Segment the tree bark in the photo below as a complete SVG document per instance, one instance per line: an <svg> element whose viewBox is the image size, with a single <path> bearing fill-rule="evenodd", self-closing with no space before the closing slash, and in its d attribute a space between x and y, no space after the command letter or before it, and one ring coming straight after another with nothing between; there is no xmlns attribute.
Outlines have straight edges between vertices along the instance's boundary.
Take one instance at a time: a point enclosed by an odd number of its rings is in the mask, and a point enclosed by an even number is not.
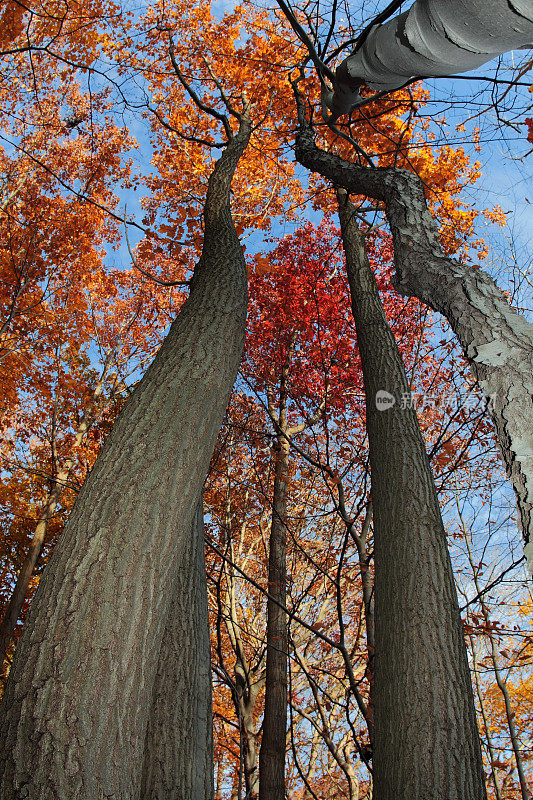
<svg viewBox="0 0 533 800"><path fill-rule="evenodd" d="M359 350L363 369L370 454L374 526L375 593L374 740L373 775L375 800L480 800L486 797L483 766L469 669L452 568L433 478L415 410L394 405L379 406L380 391L396 397L410 390L398 347L385 317L375 279L366 254L363 236L356 226L355 209L343 192L339 199L339 211Z"/></svg>
<svg viewBox="0 0 533 800"><path fill-rule="evenodd" d="M446 317L458 339L474 376L489 403L488 409L493 421L507 472L516 494L529 569L533 571L533 327L511 307L505 295L484 271L444 256L440 247L436 225L427 209L422 182L413 172L390 168L362 168L316 147L311 129L304 125L297 136L297 161L354 194L363 194L383 202L393 236L395 256L395 288L404 295L416 297Z"/></svg>
<svg viewBox="0 0 533 800"><path fill-rule="evenodd" d="M380 25L372 26L363 41L358 41L355 51L340 64L336 72L334 90L328 104L336 116L349 112L353 106L362 100L358 91L362 82L374 89L388 91L400 88L416 77L448 76L471 70L510 50L530 47L533 40L533 10L528 0L421 0L415 0L409 10Z"/></svg>
<svg viewBox="0 0 533 800"><path fill-rule="evenodd" d="M213 741L210 644L207 591L205 574L203 504L200 500L194 516L191 535L176 555L178 561L177 580L173 588L152 696L152 702L146 737L141 796L142 800L211 800L214 792Z"/></svg>
<svg viewBox="0 0 533 800"><path fill-rule="evenodd" d="M46 538L49 522L56 510L60 497L65 485L69 478L75 462L75 451L80 445L94 422L94 417L88 412L82 418L77 428L73 445L74 451L66 460L53 480L53 486L42 507L29 548L18 575L17 580L0 626L0 662L4 660L7 651L28 592L29 585ZM102 372L93 391L92 397L93 403L100 397L111 362L111 353L105 360Z"/></svg>
<svg viewBox="0 0 533 800"><path fill-rule="evenodd" d="M256 800L259 796L258 742L258 738L255 730L253 714L257 695L254 692L254 696L241 706L241 718L244 758L244 772L246 795L247 800Z"/></svg>
<svg viewBox="0 0 533 800"><path fill-rule="evenodd" d="M191 523L242 352L247 302L246 266L232 219L229 202L232 175L250 137L250 124L244 117L239 129L219 159L210 178L204 211L205 231L203 248L188 298L155 359L116 422L82 490L38 588L17 651L3 701L1 731L0 794L4 800L103 800L136 800L140 797L147 729L159 656L181 552L191 534ZM183 620L190 623L188 608L183 609ZM189 703L189 698L173 698L173 702Z"/></svg>
<svg viewBox="0 0 533 800"><path fill-rule="evenodd" d="M287 546L287 495L290 440L287 434L286 399L285 385L288 368L288 363L283 375L280 393L279 434L277 438L272 517L269 548L267 620L266 670L265 681L265 703L262 738L259 756L259 800L285 800L285 766L287 723L288 655L288 623L285 611L287 574L286 554Z"/></svg>

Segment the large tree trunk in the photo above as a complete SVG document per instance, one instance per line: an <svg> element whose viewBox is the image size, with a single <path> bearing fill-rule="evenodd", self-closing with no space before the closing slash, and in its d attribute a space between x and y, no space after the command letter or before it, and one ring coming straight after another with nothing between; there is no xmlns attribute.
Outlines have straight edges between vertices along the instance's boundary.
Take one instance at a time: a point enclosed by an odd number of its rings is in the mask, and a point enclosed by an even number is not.
<svg viewBox="0 0 533 800"><path fill-rule="evenodd" d="M49 523L55 512L62 492L74 466L75 460L75 451L81 444L94 422L94 418L91 413L85 413L79 422L74 439L72 455L68 456L58 473L53 479L53 485L41 509L30 545L18 575L17 580L0 626L0 662L3 662L28 592L29 585L46 539ZM104 362L102 373L97 382L92 394L92 401L97 400L101 395L111 362L111 352Z"/></svg>
<svg viewBox="0 0 533 800"><path fill-rule="evenodd" d="M483 768L470 676L452 569L431 469L414 409L391 405L379 407L380 391L397 397L409 390L401 355L386 319L364 245L364 237L357 228L354 208L344 193L339 198L339 212L365 389L374 517L375 598L374 739L373 774L375 800L481 800L486 797Z"/></svg>
<svg viewBox="0 0 533 800"><path fill-rule="evenodd" d="M493 421L507 471L517 497L529 568L533 570L533 327L511 307L505 295L485 272L444 256L439 244L437 228L427 208L422 182L415 174L400 169L359 167L316 147L311 129L304 127L297 137L297 159L306 167L321 174L352 193L365 195L384 202L394 241L396 275L394 285L403 294L416 297L446 317L459 341L473 373L489 403L488 409Z"/></svg>
<svg viewBox="0 0 533 800"><path fill-rule="evenodd" d="M287 573L286 555L287 545L287 495L290 440L287 435L286 396L285 382L287 373L287 368L282 379L279 421L279 433L277 437L272 518L269 547L267 619L266 670L265 681L265 704L261 745L259 757L259 800L285 800L285 766L287 723L288 653L288 620L285 612Z"/></svg>
<svg viewBox="0 0 533 800"><path fill-rule="evenodd" d="M177 553L177 580L173 588L152 696L152 702L145 744L144 765L141 796L142 800L212 800L214 789L210 639L209 635L207 590L205 578L203 505L201 501L194 516L191 535Z"/></svg>
<svg viewBox="0 0 533 800"><path fill-rule="evenodd" d="M191 535L192 519L240 359L243 344L247 299L246 269L242 252L231 217L229 202L232 175L249 139L250 125L245 121L218 161L210 179L204 212L205 228L203 251L192 282L190 295L153 362L115 424L82 490L37 590L6 687L0 733L3 748L0 775L0 794L4 800L51 800L135 800L140 797L146 737L161 646L171 602L181 602L173 593L180 562L178 555ZM184 624L190 609L181 607ZM190 701L186 698L171 698L174 703ZM183 797L189 797L189 788L183 785Z"/></svg>

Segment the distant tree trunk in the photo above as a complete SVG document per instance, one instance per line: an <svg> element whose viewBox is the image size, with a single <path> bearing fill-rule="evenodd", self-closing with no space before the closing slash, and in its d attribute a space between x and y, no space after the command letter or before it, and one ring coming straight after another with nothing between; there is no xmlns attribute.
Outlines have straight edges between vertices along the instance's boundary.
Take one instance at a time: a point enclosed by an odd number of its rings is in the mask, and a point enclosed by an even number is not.
<svg viewBox="0 0 533 800"><path fill-rule="evenodd" d="M253 714L257 695L254 693L253 697L249 698L247 702L242 702L241 718L244 758L244 772L246 795L247 800L256 800L259 796L258 742L258 738L255 729Z"/></svg>
<svg viewBox="0 0 533 800"><path fill-rule="evenodd" d="M249 662L242 636L243 632L235 578L236 572L234 547L236 540L235 532L233 528L233 515L230 475L228 470L228 481L226 493L224 526L228 559L224 559L223 568L225 591L221 590L220 583L217 588L217 638L218 674L223 676L230 691L239 725L239 736L238 791L242 791L242 779L244 777L245 800L257 800L259 787L258 755L259 751L259 738L254 717L258 698L264 683L264 652L254 665ZM231 652L235 657L232 678L225 662L222 634L222 620L224 620L231 647ZM245 516L241 521L240 532L242 547L247 525ZM233 437L231 434L227 442L228 453L232 451ZM248 489L244 496L248 499ZM232 460L230 455L228 462Z"/></svg>
<svg viewBox="0 0 533 800"><path fill-rule="evenodd" d="M171 602L182 603L173 593L180 564L178 555L190 540L192 520L242 352L247 302L246 268L231 216L229 201L232 176L250 136L250 123L243 117L240 128L219 159L210 178L204 211L205 231L202 253L185 303L155 359L119 417L79 495L66 526L38 587L17 651L4 696L0 727L0 794L3 800L103 800L139 800L145 759L145 745L162 642ZM195 621L186 605L172 611L183 615L183 625ZM188 704L190 697L171 697L168 702ZM190 786L182 785L182 798L191 797Z"/></svg>
<svg viewBox="0 0 533 800"><path fill-rule="evenodd" d="M62 470L55 480L52 490L48 495L41 509L29 547L18 574L17 579L0 625L0 663L4 661L27 594L29 585L46 538L49 522L54 513L63 487L62 483L66 480L68 472Z"/></svg>
<svg viewBox="0 0 533 800"><path fill-rule="evenodd" d="M276 442L275 468L272 519L269 544L268 586L269 596L267 603L267 639L265 687L265 703L262 738L259 756L259 800L285 800L285 766L287 723L288 655L288 620L285 612L287 573L286 555L287 545L287 497L290 441L288 437L287 410L287 380L291 347L286 361L280 387L280 403L277 427L279 431Z"/></svg>
<svg viewBox="0 0 533 800"><path fill-rule="evenodd" d="M410 391L398 347L386 319L365 248L363 235L357 228L354 208L343 191L339 196L339 212L360 355L364 379L371 468L374 527L375 588L374 743L373 770L374 800L481 800L486 797L482 758L466 651L451 563L430 465L414 408L391 405L381 407L376 403L382 390L397 398Z"/></svg>
<svg viewBox="0 0 533 800"><path fill-rule="evenodd" d="M192 534L176 554L177 580L173 588L152 696L152 702L145 744L144 765L141 796L142 800L169 800L174 797L189 800L211 800L214 792L213 741L210 642L208 620L207 590L205 578L203 505L200 501L193 520Z"/></svg>
<svg viewBox="0 0 533 800"><path fill-rule="evenodd" d="M483 723L484 730L483 734L486 745L488 751L487 758L494 788L495 800L502 800L501 790L498 775L498 769L495 765L498 761L498 756L493 745L491 732L487 718L484 700L482 692L480 676L480 668L478 663L475 642L471 634L469 634L469 639L472 657L473 674L479 706Z"/></svg>
<svg viewBox="0 0 533 800"><path fill-rule="evenodd" d="M422 181L412 172L390 168L362 168L316 147L312 131L301 119L302 125L297 138L297 159L306 167L321 174L351 193L362 194L384 202L387 216L393 234L396 271L394 285L404 295L417 297L447 318L462 347L473 374L489 403L488 409L493 421L507 471L516 493L529 568L533 575L533 404L533 327L510 306L506 296L485 272L444 256L439 244L437 228L427 208Z"/></svg>
<svg viewBox="0 0 533 800"><path fill-rule="evenodd" d="M261 666L263 658L252 668L247 658L242 639L236 600L233 562L234 558L230 514L227 514L228 548L231 562L224 565L226 577L226 597L223 611L230 640L235 655L234 678L231 688L236 713L239 720L241 754L247 800L257 800L259 791L258 746L258 736L255 728L254 714L259 694L264 684Z"/></svg>

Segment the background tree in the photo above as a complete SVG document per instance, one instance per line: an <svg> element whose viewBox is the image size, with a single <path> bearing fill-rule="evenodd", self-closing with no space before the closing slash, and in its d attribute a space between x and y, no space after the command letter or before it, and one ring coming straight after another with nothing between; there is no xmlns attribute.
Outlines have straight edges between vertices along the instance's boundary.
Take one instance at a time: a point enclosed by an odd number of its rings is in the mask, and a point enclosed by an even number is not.
<svg viewBox="0 0 533 800"><path fill-rule="evenodd" d="M280 389L286 393L288 423L294 429L316 412L327 387L325 408L312 428L286 437L291 443L285 512L287 543L286 603L292 632L285 660L290 666L290 693L289 736L277 735L287 751L286 785L307 791L299 770L313 786L321 786L316 758L329 752L324 774L339 769L339 786L347 782L353 797L366 786L360 764L369 758L368 731L354 738L343 715L365 713L372 684L373 636L372 548L368 536L371 515L367 513L360 538L361 513L368 501L367 474L359 366L339 252L339 234L330 225L314 230L308 225L278 245L267 260L263 255L252 260L251 295L248 343L243 368L246 392L236 398L220 440L220 455L213 464L207 499L216 553L209 556L213 595L212 627L216 632L216 757L221 777L228 769L235 779L232 796L239 796L239 773L243 791L257 793L257 747L265 677L264 608L258 586L267 592L266 558L276 450L269 452L269 443L280 436L276 412ZM386 239L374 251L387 309L411 373L437 395L446 391L450 374L424 350L425 334L418 306L406 307L398 295L390 294L390 248ZM466 445L449 421L439 428L440 411L434 409L423 416L425 433L434 438L438 473L447 474ZM308 746L308 725L312 725L317 738L311 763L295 752ZM358 721L365 727L372 721L369 713ZM311 624L311 631L297 623L302 618ZM316 639L315 630L325 634L326 640ZM254 586L246 585L246 575L253 577ZM255 408L254 397L261 401L262 411ZM364 602L359 591L359 574L363 588ZM291 608L298 618L291 622Z"/></svg>

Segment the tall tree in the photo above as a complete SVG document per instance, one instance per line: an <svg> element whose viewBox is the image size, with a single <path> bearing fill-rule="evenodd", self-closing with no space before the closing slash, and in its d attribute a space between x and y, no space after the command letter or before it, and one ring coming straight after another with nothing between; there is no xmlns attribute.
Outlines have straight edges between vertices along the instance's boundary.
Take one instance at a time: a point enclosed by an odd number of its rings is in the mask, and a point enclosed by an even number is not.
<svg viewBox="0 0 533 800"><path fill-rule="evenodd" d="M397 270L394 286L405 295L416 297L446 317L461 345L475 377L485 395L511 483L515 491L528 562L533 575L533 447L524 432L533 426L532 406L533 327L511 307L506 296L484 271L444 257L435 225L427 210L424 183L413 173L396 169L370 169L326 157L314 150L309 128L300 130L297 145L297 160L353 193L382 201L394 239ZM533 13L527 0L511 3L495 0L490 3L435 0L417 0L410 10L382 24L401 4L393 1L356 39L356 50L341 63L335 74L323 63L329 58L319 46L320 54L284 0L277 1L310 53L321 80L323 112L330 124L362 102L359 89L364 85L390 91L423 76L448 75L480 65L511 48L529 47L533 36ZM358 158L362 148L352 139Z"/></svg>
<svg viewBox="0 0 533 800"><path fill-rule="evenodd" d="M533 550L530 540L533 512L530 486L533 479L533 451L525 433L530 427L533 362L533 327L511 307L505 294L483 270L476 269L444 256L440 247L436 226L427 208L422 183L418 177L405 171L384 168L368 169L350 163L316 147L311 129L305 126L300 131L297 143L297 156L301 163L327 177L348 191L383 201L394 238L396 271L395 286L404 294L417 297L445 315L458 338L473 373L489 402L488 408L493 420L506 467L517 496L521 522L526 544L525 551L530 567Z"/></svg>
<svg viewBox="0 0 533 800"><path fill-rule="evenodd" d="M231 179L250 136L249 110L245 105L236 135L226 123L230 140L210 176L204 211L205 239L188 298L156 358L117 421L77 501L34 600L25 633L20 642L3 700L1 792L6 799L19 796L22 785L28 798L101 798L102 792L126 799L140 796L145 757L145 737L160 654L162 667L171 663L162 652L173 640L164 636L171 600L179 603L183 598L170 595L177 576L185 566L194 511L241 355L247 299L247 281L243 255L232 220L229 206ZM189 797L189 772L175 778ZM182 607L183 620L190 620L188 608ZM157 731L158 719L150 722Z"/></svg>
<svg viewBox="0 0 533 800"><path fill-rule="evenodd" d="M246 353L241 370L247 387L263 404L271 422L266 426L259 413L247 419L251 402L237 397L221 441L222 454L213 469L210 514L219 521L221 547L231 563L224 566L224 583L217 592L218 609L215 619L225 621L230 641L219 636L215 671L231 689L239 719L243 782L252 797L257 790L253 756L258 710L261 700L256 691L264 680L264 666L258 644L262 621L251 598L235 587L243 578L235 574L234 562L265 586L265 577L253 568L262 551L261 535L276 547L275 581L268 579L268 616L274 606L276 627L268 625L265 647L274 651L272 675L266 670L265 705L260 761L259 783L271 797L286 791L292 775L285 770L289 660L293 651L291 702L295 714L315 721L320 741L327 740L327 749L355 798L356 784L354 763L335 735L342 725L336 717L356 697L370 724L371 714L367 708L368 684L372 682L372 651L363 678L348 683L345 672L360 672L360 660L352 655L360 634L353 618L360 604L350 591L354 584L344 580L345 570L354 575L353 555L344 539L360 542L368 608L373 601L369 563L371 548L358 539L358 523L353 519L343 537L327 513L340 482L338 471L354 473L352 481L364 480L360 363L354 340L347 288L343 278L339 231L326 222L316 228L308 224L283 239L269 255L251 259L250 300ZM387 310L411 367L422 336L418 303L405 303L388 285L390 250L388 236L377 237L382 246L375 248ZM339 636L338 649L333 643L333 656L312 646L313 633L294 624L294 634L289 640L287 606L332 636ZM257 442L262 430L273 443L271 458L266 458ZM315 669L344 677L331 679L331 685L320 687ZM345 730L345 749L366 752ZM327 710L329 692L339 699L333 711ZM349 622L336 621L337 608L344 609ZM263 509L258 526L254 521L257 504ZM323 458L324 487L319 492L322 470L317 468ZM276 529L276 511L283 520L283 530ZM344 463L348 454L353 458L353 468ZM299 743L299 734L291 731L291 739ZM332 531L329 535L322 530L321 521ZM312 465L301 456L309 451ZM225 488L212 495L220 481ZM245 441L254 451L247 457ZM271 495L274 513L266 506ZM308 703L309 687L315 693ZM279 460L284 464L280 481ZM362 488L361 504L367 499ZM368 642L373 652L371 631ZM268 703L271 690L275 701Z"/></svg>
<svg viewBox="0 0 533 800"><path fill-rule="evenodd" d="M327 278L336 266L335 244L330 231L325 230L315 238L311 227L307 226L282 242L269 258L272 275L264 275L251 282L255 289L244 370L254 381L254 389L266 389L268 412L274 428L273 451L273 494L269 546L265 692L265 705L259 763L259 798L285 798L285 766L287 715L289 639L286 611L287 589L288 508L290 496L290 441L316 424L326 408L330 393L333 404L338 400L338 376L341 364L347 366L353 343L339 307L346 300L340 281ZM345 386L354 382L353 370L344 376ZM296 421L298 405L301 416L305 409L309 415L302 421ZM319 362L313 370L314 358ZM320 366L324 368L321 381Z"/></svg>
<svg viewBox="0 0 533 800"><path fill-rule="evenodd" d="M432 473L414 408L380 405L380 400L409 394L408 383L399 351L386 321L364 245L364 236L357 230L355 209L344 192L339 192L339 210L360 355L364 376L372 483L375 554L375 656L373 702L374 730L373 782L375 800L393 797L414 800L428 798L479 800L486 796L482 761L466 652L451 563Z"/></svg>

